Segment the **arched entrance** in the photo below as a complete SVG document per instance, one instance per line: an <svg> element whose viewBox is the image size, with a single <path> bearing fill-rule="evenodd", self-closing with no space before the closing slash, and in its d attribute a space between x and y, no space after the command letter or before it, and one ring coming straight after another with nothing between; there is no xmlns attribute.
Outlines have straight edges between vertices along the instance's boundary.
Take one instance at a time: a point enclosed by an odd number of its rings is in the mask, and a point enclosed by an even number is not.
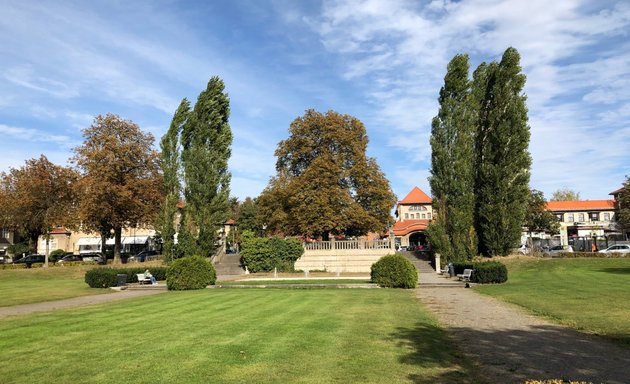
<svg viewBox="0 0 630 384"><path fill-rule="evenodd" d="M412 246L416 247L421 245L422 246L426 246L427 244L427 238L426 234L422 231L420 232L415 232L410 234L409 237L409 245Z"/></svg>

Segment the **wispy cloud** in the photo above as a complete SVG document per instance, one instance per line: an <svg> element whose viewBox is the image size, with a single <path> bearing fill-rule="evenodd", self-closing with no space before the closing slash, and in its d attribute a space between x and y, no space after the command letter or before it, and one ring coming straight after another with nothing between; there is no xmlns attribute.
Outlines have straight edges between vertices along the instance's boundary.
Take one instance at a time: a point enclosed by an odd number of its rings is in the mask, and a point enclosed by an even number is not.
<svg viewBox="0 0 630 384"><path fill-rule="evenodd" d="M58 135L49 134L40 130L29 128L25 128L9 126L0 123L0 134L13 140L43 142L52 142L58 144L66 145L71 144L70 136Z"/></svg>
<svg viewBox="0 0 630 384"><path fill-rule="evenodd" d="M464 2L436 1L424 5L414 1L325 1L322 16L310 23L320 35L326 48L343 58L345 76L361 83L377 109L383 131L390 132L388 146L407 152L407 158L425 169L429 166L427 153L419 154L418 147L408 142L419 140L428 145L431 117L437 113L436 99L448 61L456 52L470 53L474 69L475 63L498 59L507 46L515 46L521 52L524 71L528 76L527 91L532 129L531 150L534 156L533 185L544 185L553 190L559 176L566 183L584 191L583 196L600 196L620 179L597 184L585 180L603 180L602 174L610 174L612 170L629 169L630 158L607 145L612 137L618 140L616 148L627 148L630 144L626 122L613 122L613 118L625 116L630 97L627 90L630 85L630 71L627 36L630 25L630 5L623 2L602 2L596 5L586 1L573 2L474 0ZM409 177L398 172L400 179Z"/></svg>

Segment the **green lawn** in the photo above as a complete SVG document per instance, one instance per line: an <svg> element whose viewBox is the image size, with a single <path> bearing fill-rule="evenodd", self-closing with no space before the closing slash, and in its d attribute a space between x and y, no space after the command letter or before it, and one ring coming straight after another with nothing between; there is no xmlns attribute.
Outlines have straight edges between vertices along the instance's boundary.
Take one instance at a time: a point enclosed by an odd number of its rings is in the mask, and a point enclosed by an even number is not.
<svg viewBox="0 0 630 384"><path fill-rule="evenodd" d="M85 270L92 267L74 266L76 267L60 267L0 270L0 307L49 301L110 292L109 290L101 290L91 289L84 281Z"/></svg>
<svg viewBox="0 0 630 384"><path fill-rule="evenodd" d="M416 300L412 291L379 289L366 290L334 289L290 290L248 289L244 290L206 290L187 292L168 292L160 295L91 307L6 319L0 323L0 375L3 382L20 383L112 383L119 382L152 383L482 383L466 359L456 352L443 331Z"/></svg>
<svg viewBox="0 0 630 384"><path fill-rule="evenodd" d="M630 259L542 259L520 258L506 261L510 277L506 284L480 286L475 288L480 292L523 306L537 314L545 316L564 324L586 332L600 335L630 346Z"/></svg>

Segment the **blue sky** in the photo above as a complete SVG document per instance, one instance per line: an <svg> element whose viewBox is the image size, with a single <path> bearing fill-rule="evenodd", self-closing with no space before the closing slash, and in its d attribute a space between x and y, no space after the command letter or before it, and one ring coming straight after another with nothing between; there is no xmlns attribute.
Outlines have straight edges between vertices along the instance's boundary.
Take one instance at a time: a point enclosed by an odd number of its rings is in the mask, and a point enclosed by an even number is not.
<svg viewBox="0 0 630 384"><path fill-rule="evenodd" d="M531 187L544 191L547 197L563 186L579 191L583 199L607 199L630 172L630 4L626 1L514 0L414 1L392 0L345 1L16 1L0 0L0 172L23 165L25 160L44 154L56 164L66 164L72 148L82 144L81 129L89 126L96 114L114 113L135 122L159 139L167 128L181 98L194 100L214 74L223 79L232 104L230 122L234 136L230 166L232 174L232 195L242 198L259 194L275 171L274 151L279 141L287 138L289 123L310 107L323 112L330 109L359 118L366 126L370 140L368 155L375 157L401 200L415 184L428 192L430 121L437 112L437 97L448 61L457 53L469 53L473 69L482 61L498 60L505 49L513 45L521 54L527 85L533 162Z"/></svg>

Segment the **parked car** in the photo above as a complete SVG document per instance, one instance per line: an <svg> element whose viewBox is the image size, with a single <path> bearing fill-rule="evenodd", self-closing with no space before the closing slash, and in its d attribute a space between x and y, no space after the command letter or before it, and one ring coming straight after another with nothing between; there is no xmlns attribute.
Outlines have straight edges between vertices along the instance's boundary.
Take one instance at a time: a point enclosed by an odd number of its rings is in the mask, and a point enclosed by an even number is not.
<svg viewBox="0 0 630 384"><path fill-rule="evenodd" d="M7 264L11 263L11 258L9 256L1 255L0 256L0 264Z"/></svg>
<svg viewBox="0 0 630 384"><path fill-rule="evenodd" d="M517 251L519 254L526 255L530 254L530 248L526 245L524 244L520 246Z"/></svg>
<svg viewBox="0 0 630 384"><path fill-rule="evenodd" d="M127 261L130 262L144 262L148 256L154 256L158 254L158 252L154 250L144 250L146 251L142 251L135 255L128 258Z"/></svg>
<svg viewBox="0 0 630 384"><path fill-rule="evenodd" d="M104 258L102 253L98 252L94 252L92 253L85 253L81 255L82 260L85 261L93 261L99 263L104 263Z"/></svg>
<svg viewBox="0 0 630 384"><path fill-rule="evenodd" d="M45 261L45 255L32 254L24 257L14 262L14 264L26 264L29 269L34 263L44 263Z"/></svg>
<svg viewBox="0 0 630 384"><path fill-rule="evenodd" d="M566 246L564 245L559 245L549 248L544 248L543 251L543 256L548 257L552 257L560 253L567 252L571 253L574 252L573 247L570 245Z"/></svg>
<svg viewBox="0 0 630 384"><path fill-rule="evenodd" d="M630 245L626 244L618 244L610 246L609 247L603 250L599 251L601 253L617 253L630 254Z"/></svg>
<svg viewBox="0 0 630 384"><path fill-rule="evenodd" d="M64 264L75 262L79 262L83 261L82 257L80 255L68 254L70 255L66 255L60 259L57 263Z"/></svg>

